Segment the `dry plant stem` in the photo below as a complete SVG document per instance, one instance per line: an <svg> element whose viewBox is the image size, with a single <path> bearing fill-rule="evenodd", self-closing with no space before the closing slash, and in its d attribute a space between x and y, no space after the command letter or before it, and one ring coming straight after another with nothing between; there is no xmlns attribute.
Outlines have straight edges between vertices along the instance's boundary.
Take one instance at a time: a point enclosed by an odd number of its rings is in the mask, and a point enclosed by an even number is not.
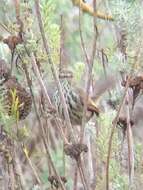
<svg viewBox="0 0 143 190"><path fill-rule="evenodd" d="M65 177L66 173L66 157L64 149L64 142L62 145L62 150L63 148L62 153L62 161L63 163L62 162L63 166L63 174Z"/></svg>
<svg viewBox="0 0 143 190"><path fill-rule="evenodd" d="M83 116L82 120L82 124L80 138L80 142L82 143L84 135L84 131L86 120L87 103L88 97L90 86L92 74L92 70L94 62L94 60L96 49L97 34L96 25L96 21L94 16L93 20L94 32L95 33L93 41L93 45L91 58L89 62L88 56L86 51L84 42L82 33L81 24L81 13L79 8L79 27L81 43L83 51L85 58L88 71L87 74L87 78L85 86L86 88L86 95L84 101ZM79 164L80 164L79 167L81 167L82 177L83 175L84 181L85 181L88 188L89 188L89 183L87 183L84 173L84 171L82 165L81 158ZM94 0L93 5L95 9L95 3L96 3Z"/></svg>
<svg viewBox="0 0 143 190"><path fill-rule="evenodd" d="M87 138L86 142L87 141L88 150L87 155L88 171L87 170L88 174L88 178L90 182L93 181L94 177L95 177L94 174L93 162L92 155L93 151L92 153L91 141L91 137L89 133L86 138Z"/></svg>
<svg viewBox="0 0 143 190"><path fill-rule="evenodd" d="M63 37L63 15L61 15L61 24L60 31L61 29L60 42L60 59L59 72L60 73L62 69L62 64L63 58L62 60L63 56L63 45L64 47L63 40L64 42Z"/></svg>
<svg viewBox="0 0 143 190"><path fill-rule="evenodd" d="M82 120L81 137L80 139L82 143L82 141L84 134L84 127L86 122L86 118L87 104L88 97L91 81L92 76L92 72L94 61L94 59L96 51L96 43L98 35L96 34L98 34L96 24L96 19L97 18L93 17L93 21L94 33L93 44L91 58L89 61L87 53L86 51L84 42L81 28L81 17L80 8L79 11L79 27L81 43L83 51L87 66L87 71L88 69L87 76L87 80L85 85L86 87L86 96L84 101L83 116ZM96 11L95 9L96 5L96 1L94 0L93 3L94 10Z"/></svg>
<svg viewBox="0 0 143 190"><path fill-rule="evenodd" d="M47 142L49 145L50 141L50 129L51 125L49 124L51 124L49 120L47 118L46 121L46 127L45 131L47 138ZM50 164L48 161L48 168L49 176L52 175L52 169Z"/></svg>
<svg viewBox="0 0 143 190"><path fill-rule="evenodd" d="M89 188L90 190L89 185L86 180L84 173L82 164L80 156L78 160L77 159L77 164L79 171L80 176L84 187L84 190L89 190Z"/></svg>
<svg viewBox="0 0 143 190"><path fill-rule="evenodd" d="M28 162L30 167L33 172L34 175L37 182L41 187L42 183L39 176L38 177L38 173L36 171L35 167L34 167L32 162L28 155L28 152L26 147L24 145L22 149Z"/></svg>
<svg viewBox="0 0 143 190"><path fill-rule="evenodd" d="M16 158L19 156L16 154L15 147L13 150L13 163L12 161L14 175L15 176L16 186L20 189L18 190L22 189L22 185L21 181L20 176L17 175L17 169Z"/></svg>
<svg viewBox="0 0 143 190"><path fill-rule="evenodd" d="M60 73L61 72L63 68L65 68L67 63L66 63L65 59L64 44L64 36L65 38L64 34L64 30L63 19L63 15L61 15L61 19L60 32L61 30L60 39L60 58L59 71L59 75ZM56 121L57 125L55 126L59 126L58 127L62 136L63 142L62 158L63 164L63 173L65 176L66 170L66 159L65 155L64 146L65 142L67 145L68 141L66 138L65 134L65 130L63 130L61 125L57 122L57 119Z"/></svg>
<svg viewBox="0 0 143 190"><path fill-rule="evenodd" d="M42 79L38 68L36 62L34 54L32 52L31 57L31 59L32 65L36 74L36 77L39 82L40 85L43 90L49 106L51 109L53 107L50 99L46 88Z"/></svg>
<svg viewBox="0 0 143 190"><path fill-rule="evenodd" d="M15 184L16 186L15 182L15 178L14 174L13 165L9 163L7 163L8 165L9 181L9 185L8 185L10 190L15 190Z"/></svg>
<svg viewBox="0 0 143 190"><path fill-rule="evenodd" d="M80 137L80 142L82 143L84 135L84 131L86 120L87 103L88 98L89 88L88 83L90 82L89 79L90 64L86 50L83 37L82 33L81 24L81 10L79 6L79 29L81 44L82 48L86 63L86 67L88 70L88 72L86 72L86 76L87 74L86 79L85 85L86 91L86 96L84 98L84 103L83 112L82 123Z"/></svg>
<svg viewBox="0 0 143 190"><path fill-rule="evenodd" d="M69 132L71 135L73 141L76 142L75 135L74 137L73 129L71 124L70 119L68 112L68 111L65 100L62 90L62 88L58 77L55 69L54 64L52 61L49 47L47 41L44 30L42 19L40 11L39 0L35 0L35 5L36 11L39 27L41 34L42 39L43 41L43 45L48 56L48 61L51 67L51 70L57 86L60 96L62 105L63 105L64 111L64 115L67 127L68 127L69 131Z"/></svg>
<svg viewBox="0 0 143 190"><path fill-rule="evenodd" d="M21 185L22 190L26 189L26 184L23 174L21 165L18 155L15 159L15 164L16 162L15 166L16 164L16 170L18 175L20 179Z"/></svg>
<svg viewBox="0 0 143 190"><path fill-rule="evenodd" d="M27 68L25 64L23 64L23 67L25 72L28 85L30 89L31 97L32 95L32 100L34 105L34 109L36 114L40 129L41 129L42 138L43 142L46 152L48 160L51 165L52 170L53 168L54 173L57 177L60 183L61 187L62 190L66 190L64 184L63 186L63 182L62 182L60 177L55 167L51 157L47 141L44 130L44 128L41 121L40 117L38 113L37 107L35 101L35 100L32 89L31 84L30 77L29 79L29 74Z"/></svg>
<svg viewBox="0 0 143 190"><path fill-rule="evenodd" d="M59 132L60 130L61 136L65 144L69 144L68 139L66 137L62 127L58 121L56 120L58 119L55 119L56 127L57 125Z"/></svg>
<svg viewBox="0 0 143 190"><path fill-rule="evenodd" d="M14 140L8 139L6 140L9 140L10 149L9 150L10 156L12 159L13 160L9 163L8 159L7 162L9 176L9 187L11 190L15 190L15 186L17 185L16 182L16 178L14 168L15 170L14 165L15 159L15 155L14 151L15 149L15 145Z"/></svg>
<svg viewBox="0 0 143 190"><path fill-rule="evenodd" d="M77 190L77 186L78 178L78 168L76 164L74 174L74 179L73 190Z"/></svg>
<svg viewBox="0 0 143 190"><path fill-rule="evenodd" d="M101 51L102 56L101 54L101 59L103 68L103 72L104 72L105 79L107 79L107 74L106 69L108 61L107 55L105 54L103 48ZM108 91L109 97L111 97L111 93L109 89ZM105 63L105 61L106 61L106 62Z"/></svg>
<svg viewBox="0 0 143 190"><path fill-rule="evenodd" d="M90 64L88 56L86 50L84 41L81 28L81 18L82 14L80 10L80 6L79 9L79 31L81 43L81 45L85 58L85 60L88 66Z"/></svg>
<svg viewBox="0 0 143 190"><path fill-rule="evenodd" d="M129 189L130 189L133 183L134 173L134 155L133 142L132 127L131 129L130 119L129 104L129 96L128 92L126 97L127 105L126 111L127 119L127 134L128 150L128 158L129 162L128 160L129 170Z"/></svg>
<svg viewBox="0 0 143 190"><path fill-rule="evenodd" d="M112 128L111 130L111 134L109 139L108 148L107 158L106 169L106 190L109 190L109 171L110 159L111 155L112 143L114 133L119 117L121 110L124 104L127 92L129 85L129 83L130 77L129 77L126 84L124 94L122 98L122 100L120 104L119 108L117 112L117 114L113 122Z"/></svg>
<svg viewBox="0 0 143 190"><path fill-rule="evenodd" d="M94 140L92 138L90 143L91 149L92 161L93 173L93 177L91 185L92 189L95 190L96 188L97 180L98 175L99 177L97 170L98 172L98 164L99 166L98 162L98 158L97 153L98 155L97 150L98 152L97 147L97 133Z"/></svg>
<svg viewBox="0 0 143 190"><path fill-rule="evenodd" d="M60 32L61 30L60 37L60 59L59 70L59 74L61 72L63 68L67 69L66 68L68 65L68 63L66 59L65 50L65 43L64 45L65 37L64 24L63 15L61 15L61 19Z"/></svg>
<svg viewBox="0 0 143 190"><path fill-rule="evenodd" d="M16 18L19 19L20 15L20 0L13 0L14 2L16 15Z"/></svg>
<svg viewBox="0 0 143 190"><path fill-rule="evenodd" d="M81 42L81 46L84 53L85 58L87 65L89 65L89 61L88 56L86 51L84 42L81 29L81 16L80 5L79 8L79 30ZM80 137L80 142L82 142L84 134L85 118L85 116L87 108L87 103L86 99L88 98L87 95L84 99L84 105L83 114L82 123ZM75 173L74 180L74 189L76 189L78 180L77 177L78 179L78 174L77 176L78 170L77 172L78 168L78 167L75 168L75 172L74 175Z"/></svg>
<svg viewBox="0 0 143 190"><path fill-rule="evenodd" d="M0 21L0 27L4 29L4 30L10 34L12 34L12 32L8 30L10 29L6 28L8 27L6 26L2 23Z"/></svg>
<svg viewBox="0 0 143 190"><path fill-rule="evenodd" d="M84 103L83 112L82 123L80 135L80 143L82 143L84 135L84 130L86 121L86 117L87 105L88 95L89 89L87 85L88 83L88 77L87 75L86 87L87 91L86 92L86 96L84 98ZM89 72L89 63L90 65L89 61L88 56L86 51L84 42L82 34L81 25L81 15L80 6L79 8L79 30L80 34L81 44L84 54L85 57L88 70ZM81 158L80 157L77 163L81 179L85 188L88 189L89 189L89 184L88 184L85 176L84 171L82 164ZM75 173L76 175L76 170ZM88 72L87 74L89 74ZM75 185L76 187L76 184Z"/></svg>

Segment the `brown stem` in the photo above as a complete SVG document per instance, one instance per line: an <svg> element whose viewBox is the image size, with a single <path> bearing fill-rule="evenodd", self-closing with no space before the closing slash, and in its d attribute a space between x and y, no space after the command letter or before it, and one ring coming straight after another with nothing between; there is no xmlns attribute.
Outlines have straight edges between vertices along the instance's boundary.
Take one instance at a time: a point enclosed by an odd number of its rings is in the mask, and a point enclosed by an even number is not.
<svg viewBox="0 0 143 190"><path fill-rule="evenodd" d="M92 70L94 62L94 59L96 51L97 32L96 21L95 16L93 20L94 32L93 46L92 51L91 58L89 61L85 46L83 37L82 33L81 24L81 13L79 8L79 30L80 34L81 44L83 51L86 62L87 70L88 68L85 86L86 90L86 95L84 99L83 115L82 120L82 124L80 136L80 142L82 143L84 135L84 130L86 121L86 117L87 107L88 97L90 86L92 75ZM79 167L81 167L81 170L83 178L85 182L83 183L86 183L86 179L84 175L84 171L81 163L81 161ZM94 9L95 7L96 2L94 0ZM88 182L86 185L87 186L89 186Z"/></svg>
<svg viewBox="0 0 143 190"><path fill-rule="evenodd" d="M38 174L30 158L29 159L27 148L24 146L22 149L28 162L31 169L35 177L38 184L41 185L42 183Z"/></svg>
<svg viewBox="0 0 143 190"><path fill-rule="evenodd" d="M74 174L74 181L73 190L77 190L77 186L78 178L78 168L76 164Z"/></svg>

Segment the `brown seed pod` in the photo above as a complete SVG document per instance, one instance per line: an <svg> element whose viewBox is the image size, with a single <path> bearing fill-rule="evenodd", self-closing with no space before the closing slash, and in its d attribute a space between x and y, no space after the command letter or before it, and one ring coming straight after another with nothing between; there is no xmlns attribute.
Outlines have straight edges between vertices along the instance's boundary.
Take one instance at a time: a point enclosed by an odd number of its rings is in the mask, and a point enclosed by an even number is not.
<svg viewBox="0 0 143 190"><path fill-rule="evenodd" d="M87 145L79 143L75 144L72 144L68 145L70 144L65 144L64 147L65 154L71 156L69 157L76 159L74 160L78 160L81 153L83 152L87 152L88 150L88 149Z"/></svg>

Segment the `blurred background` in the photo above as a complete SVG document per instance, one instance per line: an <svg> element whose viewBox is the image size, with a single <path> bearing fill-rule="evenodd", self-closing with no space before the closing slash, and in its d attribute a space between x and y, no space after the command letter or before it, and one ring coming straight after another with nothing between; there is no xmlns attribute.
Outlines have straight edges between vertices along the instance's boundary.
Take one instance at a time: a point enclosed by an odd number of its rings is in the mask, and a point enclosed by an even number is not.
<svg viewBox="0 0 143 190"><path fill-rule="evenodd" d="M6 132L7 138L5 145L8 149L12 158L12 162L6 162L4 155L4 151L0 150L0 174L2 177L1 184L2 190L13 189L35 190L38 189L61 189L59 180L55 174L51 163L53 163L60 176L64 176L63 183L66 178L65 189L73 190L91 189L104 190L124 190L128 189L139 190L143 188L142 147L143 134L142 125L143 108L142 85L143 53L142 55L143 32L142 21L143 17L142 0L120 0L116 2L112 0L96 1L96 10L106 16L111 14L114 20L107 20L92 16L90 12L84 11L79 15L79 7L74 4L75 0L40 0L40 9L45 33L50 52L48 56L45 52L38 23L35 5L35 1L31 0L11 1L13 0L1 0L0 7L0 58L5 60L7 67L12 68L12 74L29 94L32 90L35 101L32 105L31 111L25 119L21 121L16 121L12 118L4 114L0 114L1 120L1 124ZM85 93L89 67L86 60L92 61L92 54L95 47L95 54L93 63L89 97L96 97L100 98L98 105L101 112L100 117L94 116L85 126L83 142L87 145L88 149L87 153L83 151L82 156L83 168L85 177L81 177L82 172L78 168L77 160L66 155L64 149L64 140L61 134L66 131L66 127L60 119L52 113L50 113L47 101L44 97L43 89L29 55L34 54L40 75L49 95L53 96L52 92L56 85L50 86L54 79L48 59L49 55L50 56L57 74L59 74L59 70L64 68L71 71L73 75L72 81L73 85L82 88ZM131 75L132 77L141 76L141 81L128 90L128 97L122 107L120 115L120 121L125 120L125 123L119 122L114 132L111 150L108 181L107 161L113 121L117 113L126 87L121 83ZM44 129L52 162L47 155L41 134L40 122ZM9 36L15 36L19 35L21 25L24 42L19 42L13 47L14 40L10 41ZM134 120L132 130L133 134L125 135L130 118ZM81 125L74 129L74 134L78 140L80 139ZM28 83L27 76L24 69L23 64L25 64L32 84L31 89ZM93 11L93 0L86 0L85 4ZM18 14L19 12L22 25L18 22ZM62 128L62 130L58 128L57 121ZM19 130L19 135L17 138L17 127ZM131 108L134 100L134 109ZM129 110L129 118L126 117ZM35 104L37 108L37 113L35 110ZM55 123L53 120L58 118Z"/></svg>

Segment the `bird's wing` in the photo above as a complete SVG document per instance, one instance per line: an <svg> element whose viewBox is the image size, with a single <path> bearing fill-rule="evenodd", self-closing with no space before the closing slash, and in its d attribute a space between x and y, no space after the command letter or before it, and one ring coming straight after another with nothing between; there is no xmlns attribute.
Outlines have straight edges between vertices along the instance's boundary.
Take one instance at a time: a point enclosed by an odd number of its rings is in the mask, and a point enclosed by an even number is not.
<svg viewBox="0 0 143 190"><path fill-rule="evenodd" d="M97 106L96 102L93 101L91 97L88 97L87 104L87 110L93 112L95 112L97 116L98 114L99 116L100 111L98 107ZM80 88L76 88L76 92L77 90L80 95L81 101L83 105L84 103L84 99L86 95L85 91L84 90Z"/></svg>

